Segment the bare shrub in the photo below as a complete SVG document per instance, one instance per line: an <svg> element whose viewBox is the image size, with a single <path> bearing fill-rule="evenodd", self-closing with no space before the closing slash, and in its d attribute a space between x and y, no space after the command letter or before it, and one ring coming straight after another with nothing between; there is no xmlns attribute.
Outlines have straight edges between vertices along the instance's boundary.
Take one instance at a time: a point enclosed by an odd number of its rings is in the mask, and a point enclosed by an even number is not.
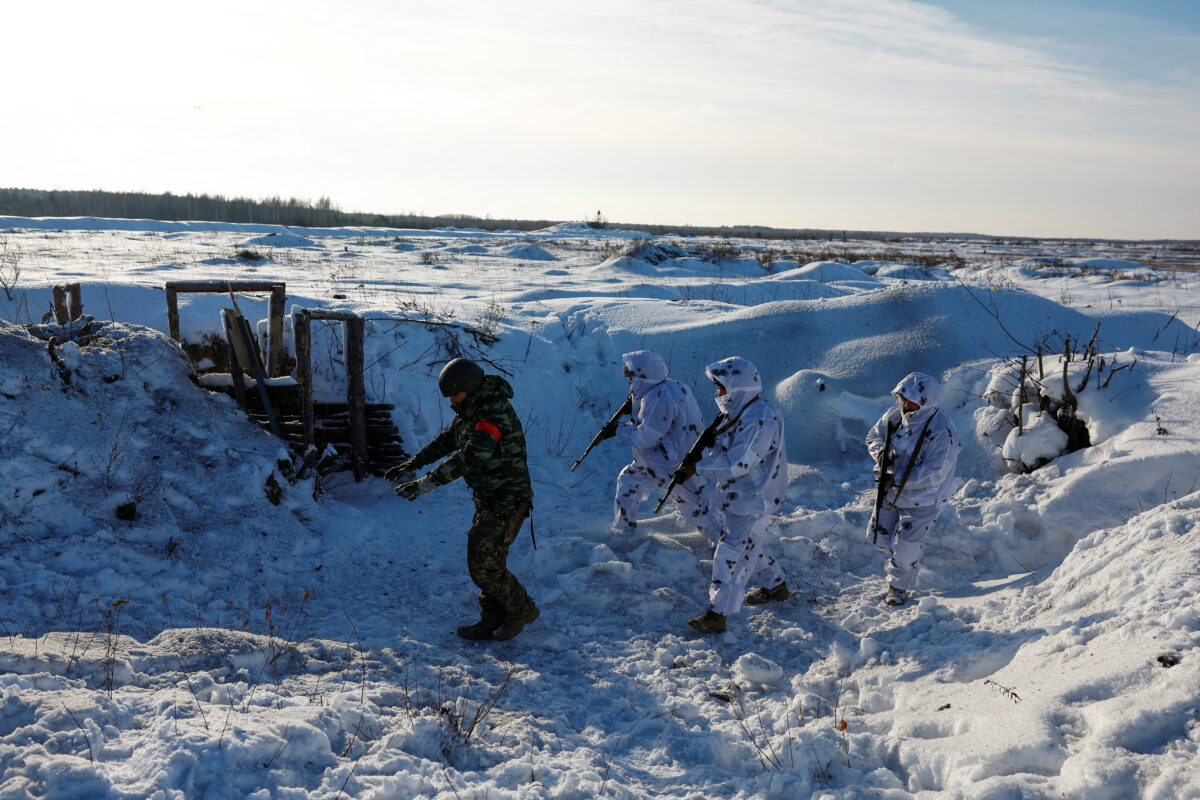
<svg viewBox="0 0 1200 800"><path fill-rule="evenodd" d="M9 243L8 238L0 238L0 288L3 288L7 298L10 301L15 300L12 291L16 286L20 277L22 254L19 248Z"/></svg>

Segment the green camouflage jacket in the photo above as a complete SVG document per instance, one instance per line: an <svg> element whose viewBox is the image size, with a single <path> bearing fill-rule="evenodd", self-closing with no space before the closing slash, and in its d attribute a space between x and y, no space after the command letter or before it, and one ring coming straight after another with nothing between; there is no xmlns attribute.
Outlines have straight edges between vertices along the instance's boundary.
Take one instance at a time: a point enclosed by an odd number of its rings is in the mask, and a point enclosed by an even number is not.
<svg viewBox="0 0 1200 800"><path fill-rule="evenodd" d="M463 401L450 425L416 454L412 461L413 468L417 469L445 458L430 474L435 485L443 485L462 477L475 494L476 503L495 509L509 508L532 503L533 493L527 463L526 445L521 423L510 401L514 393L508 382L497 375L485 375L482 385Z"/></svg>

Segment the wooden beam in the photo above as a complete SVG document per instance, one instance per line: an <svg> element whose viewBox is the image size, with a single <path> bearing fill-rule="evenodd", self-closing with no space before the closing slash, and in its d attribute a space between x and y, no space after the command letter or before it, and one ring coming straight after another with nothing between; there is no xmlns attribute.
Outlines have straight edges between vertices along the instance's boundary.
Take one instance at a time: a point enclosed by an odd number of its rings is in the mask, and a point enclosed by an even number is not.
<svg viewBox="0 0 1200 800"><path fill-rule="evenodd" d="M207 281L174 281L168 282L164 285L168 290L173 289L178 292L185 293L225 293L230 291L239 292L272 292L275 287L283 285L276 281L240 281L211 280Z"/></svg>

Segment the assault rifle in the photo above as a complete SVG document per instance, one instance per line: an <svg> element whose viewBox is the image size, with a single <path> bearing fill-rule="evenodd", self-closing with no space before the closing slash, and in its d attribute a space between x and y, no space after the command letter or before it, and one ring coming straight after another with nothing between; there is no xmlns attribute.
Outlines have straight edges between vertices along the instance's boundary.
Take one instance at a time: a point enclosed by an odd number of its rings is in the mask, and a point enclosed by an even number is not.
<svg viewBox="0 0 1200 800"><path fill-rule="evenodd" d="M890 475L893 464L893 455L890 444L894 434L900 424L895 421L889 421L883 449L880 453L878 461L880 471L877 481L877 489L872 516L870 521L872 536L872 544L877 543L878 533L878 516L882 508L887 493L894 484L894 477Z"/></svg>
<svg viewBox="0 0 1200 800"><path fill-rule="evenodd" d="M679 467L673 475L655 509L656 514L660 512L667 499L679 482L675 476L679 470L687 466L693 465L700 460L703 452L706 448L711 447L713 443L712 439L720 425L726 421L726 415L722 413L717 415L704 431L700 435L684 457Z"/></svg>
<svg viewBox="0 0 1200 800"><path fill-rule="evenodd" d="M623 403L613 414L591 441L587 448L579 458L573 464L569 470L573 472L592 450L601 442L612 437L615 433L620 417L631 413L633 396L632 390Z"/></svg>

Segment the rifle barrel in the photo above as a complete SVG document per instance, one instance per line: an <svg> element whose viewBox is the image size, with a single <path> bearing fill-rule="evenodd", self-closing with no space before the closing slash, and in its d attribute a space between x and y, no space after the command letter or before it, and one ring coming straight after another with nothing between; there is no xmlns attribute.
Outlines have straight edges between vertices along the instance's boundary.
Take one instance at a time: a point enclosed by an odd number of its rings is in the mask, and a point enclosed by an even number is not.
<svg viewBox="0 0 1200 800"><path fill-rule="evenodd" d="M603 440L604 432L618 421L620 417L631 412L633 395L631 391L624 402L617 409L597 434L593 438L588 446L583 453L574 463L569 470L573 472L592 450Z"/></svg>

